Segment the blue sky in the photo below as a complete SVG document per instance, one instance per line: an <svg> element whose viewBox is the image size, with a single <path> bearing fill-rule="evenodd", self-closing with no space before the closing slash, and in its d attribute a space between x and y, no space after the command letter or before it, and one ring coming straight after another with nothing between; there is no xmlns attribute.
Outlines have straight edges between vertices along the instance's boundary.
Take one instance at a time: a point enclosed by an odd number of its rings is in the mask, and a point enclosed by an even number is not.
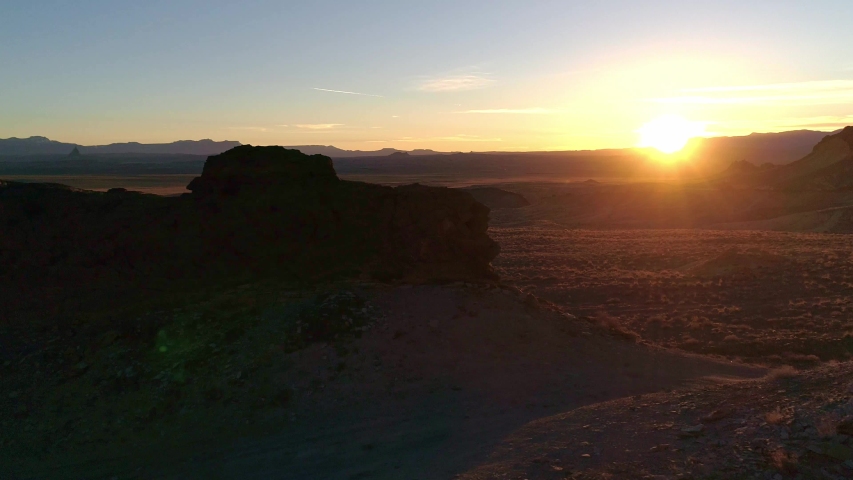
<svg viewBox="0 0 853 480"><path fill-rule="evenodd" d="M64 141L91 144L125 141L158 142L199 138L232 139L255 144L332 144L347 148L435 148L445 150L583 149L635 145L641 126L657 117L674 114L706 126L707 134L738 134L806 128L833 130L853 118L853 28L853 1L561 1L303 1L29 1L5 0L0 7L0 137L42 135Z"/></svg>

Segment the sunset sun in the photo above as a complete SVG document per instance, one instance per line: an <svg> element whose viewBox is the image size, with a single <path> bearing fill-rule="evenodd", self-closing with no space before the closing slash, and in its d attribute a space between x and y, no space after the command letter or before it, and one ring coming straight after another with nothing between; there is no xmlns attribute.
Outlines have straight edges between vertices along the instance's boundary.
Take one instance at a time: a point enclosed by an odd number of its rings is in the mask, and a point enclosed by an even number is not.
<svg viewBox="0 0 853 480"><path fill-rule="evenodd" d="M683 149L691 138L704 134L704 123L689 121L677 115L667 115L653 120L645 124L637 131L640 135L639 147L651 147L667 154L673 154Z"/></svg>

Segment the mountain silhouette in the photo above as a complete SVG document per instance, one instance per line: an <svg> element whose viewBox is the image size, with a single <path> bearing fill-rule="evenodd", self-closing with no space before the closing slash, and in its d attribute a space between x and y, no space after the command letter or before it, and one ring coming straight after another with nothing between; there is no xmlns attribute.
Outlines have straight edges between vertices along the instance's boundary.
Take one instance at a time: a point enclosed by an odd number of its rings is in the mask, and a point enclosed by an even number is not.
<svg viewBox="0 0 853 480"><path fill-rule="evenodd" d="M332 146L316 145L300 145L298 146L289 146L285 148L298 150L308 155L320 154L335 158L377 157L382 157L391 155L400 152L418 156L439 155L444 155L445 153L427 149L417 149L407 152L402 150L391 148L385 148L373 151L347 150Z"/></svg>
<svg viewBox="0 0 853 480"><path fill-rule="evenodd" d="M161 154L174 155L178 154L207 156L221 153L240 144L236 141L223 141L219 142L208 139L195 141L185 140L160 144L145 144L134 142L94 146L84 146L77 144L54 141L42 136L36 136L27 138L18 138L0 139L0 156L66 155L76 147L82 155L115 154Z"/></svg>
<svg viewBox="0 0 853 480"><path fill-rule="evenodd" d="M778 133L757 133L745 136L729 137L699 138L691 140L689 147L695 151L695 163L721 171L733 162L745 160L755 164L785 164L804 157L828 133L806 130ZM176 154L210 156L218 154L241 144L236 141L215 141L208 139L194 141L186 140L160 144L146 144L135 142L90 146L53 141L41 135L28 138L18 138L0 139L0 156L66 155L76 146L83 155L119 154L170 155ZM308 155L319 154L338 159L347 158L386 157L398 152L404 152L416 157L443 156L451 154L427 149L402 150L394 148L385 148L373 151L347 150L328 145L298 145L285 148L298 150ZM634 148L586 151L524 152L482 152L489 155L566 155L570 156L585 155L620 155L633 154Z"/></svg>
<svg viewBox="0 0 853 480"><path fill-rule="evenodd" d="M0 139L0 155L18 156L37 155L67 155L77 144L65 143L51 140L45 137L39 136L34 136L27 138L18 138L14 137L6 139Z"/></svg>
<svg viewBox="0 0 853 480"><path fill-rule="evenodd" d="M236 141L214 141L210 139L197 140L199 141L185 140L160 144L145 144L134 142L120 143L98 146L87 146L81 147L84 154L170 154L197 155L216 155L242 144Z"/></svg>
<svg viewBox="0 0 853 480"><path fill-rule="evenodd" d="M801 158L811 152L812 148L826 136L827 132L804 130L776 133L755 133L743 136L700 138L695 138L690 141L687 148L694 151L694 161L704 165L725 167L733 162L745 160L756 165L767 163L780 165L792 162Z"/></svg>

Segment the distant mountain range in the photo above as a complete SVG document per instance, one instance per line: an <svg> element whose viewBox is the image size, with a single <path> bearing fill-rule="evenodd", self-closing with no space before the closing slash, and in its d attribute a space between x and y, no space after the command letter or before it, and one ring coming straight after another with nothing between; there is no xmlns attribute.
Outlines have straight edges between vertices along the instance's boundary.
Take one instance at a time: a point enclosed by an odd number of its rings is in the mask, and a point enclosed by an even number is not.
<svg viewBox="0 0 853 480"><path fill-rule="evenodd" d="M702 167L712 170L722 170L733 162L746 161L756 165L767 163L778 165L786 164L799 159L810 153L813 147L830 133L810 130L799 130L779 133L755 133L744 136L697 138L691 140L688 146L693 152L693 162ZM371 157L375 158L393 156L401 158L394 153L407 153L411 156L435 156L453 155L458 156L459 152L448 153L429 150L420 150L406 151L389 148L373 151L361 151L345 150L330 146L294 146L289 148L298 149L307 154L321 154L334 158L360 158ZM633 148L576 151L486 152L470 152L477 155L510 156L514 157L525 156L547 157L590 158L636 157L638 150Z"/></svg>
<svg viewBox="0 0 853 480"><path fill-rule="evenodd" d="M690 141L690 146L694 151L694 163L706 168L722 170L733 162L746 161L756 165L767 163L778 165L790 163L810 153L813 146L822 140L828 133L824 132L804 130L778 133L765 133L734 137L697 138ZM82 156L128 154L151 155L193 155L206 156L219 154L241 144L237 141L187 140L161 144L117 143L107 145L91 146L59 142L36 136L37 137L0 139L0 156L13 156L17 157L55 155L69 155L76 146ZM285 147L299 150L306 154L322 154L336 159L351 158L378 158L391 156L401 160L412 156L425 157L453 155L449 153L425 149L419 149L408 151L391 148L385 148L373 151L347 150L325 145L297 145ZM629 148L588 151L522 152L484 152L483 155L510 155L514 157L530 155L543 156L592 157L635 156L638 150Z"/></svg>
<svg viewBox="0 0 853 480"><path fill-rule="evenodd" d="M719 179L731 184L760 185L778 190L793 191L853 191L853 127L847 127L837 133L824 137L802 158L784 165L762 168L746 162L734 162Z"/></svg>
<svg viewBox="0 0 853 480"><path fill-rule="evenodd" d="M218 154L242 144L236 141L215 141L208 139L195 141L187 140L158 144L144 144L136 142L116 143L106 145L90 146L54 141L40 135L27 138L18 138L0 139L0 156L69 155L76 147L82 155L129 154L174 155L201 155L206 156ZM444 153L432 150L418 149L410 151L388 148L373 151L345 150L333 146L317 145L286 146L286 148L299 150L308 155L320 154L335 158L374 157L392 155L396 153L407 153L411 155L440 155Z"/></svg>
<svg viewBox="0 0 853 480"><path fill-rule="evenodd" d="M242 144L236 141L215 141L208 139L195 141L185 140L161 144L143 144L135 142L123 143L95 146L90 146L54 141L45 137L36 136L27 138L18 138L0 139L0 155L9 156L60 155L69 155L76 147L82 155L125 154L177 155L201 155L206 156L218 154Z"/></svg>
<svg viewBox="0 0 853 480"><path fill-rule="evenodd" d="M426 149L418 149L407 151L390 148L385 148L374 151L348 150L341 149L333 146L313 145L302 145L298 146L289 146L284 148L296 149L308 155L321 154L334 158L380 157L393 155L399 153L406 153L413 156L446 155L447 153Z"/></svg>
<svg viewBox="0 0 853 480"><path fill-rule="evenodd" d="M0 139L0 155L16 156L39 155L53 155L70 154L77 145L59 142L51 140L45 137L35 136L27 138L18 138Z"/></svg>
<svg viewBox="0 0 853 480"><path fill-rule="evenodd" d="M727 165L731 163L745 160L756 165L767 163L778 165L790 163L807 155L811 152L814 146L831 133L808 130L800 130L777 133L754 133L746 136L726 137L696 138L690 141L688 148L695 148L695 159L703 163L712 162L719 165Z"/></svg>
<svg viewBox="0 0 853 480"><path fill-rule="evenodd" d="M80 146L80 153L84 155L101 154L158 154L203 155L207 156L219 154L242 144L236 141L215 141L208 139L195 141L185 140L162 144L143 144L134 142L126 143L118 143L100 146Z"/></svg>

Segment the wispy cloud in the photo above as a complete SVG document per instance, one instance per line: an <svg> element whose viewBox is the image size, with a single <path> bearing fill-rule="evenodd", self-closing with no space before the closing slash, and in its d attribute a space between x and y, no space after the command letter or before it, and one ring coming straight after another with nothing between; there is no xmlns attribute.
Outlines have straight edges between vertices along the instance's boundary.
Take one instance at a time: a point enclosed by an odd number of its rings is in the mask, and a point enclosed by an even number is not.
<svg viewBox="0 0 853 480"><path fill-rule="evenodd" d="M500 138L490 138L473 135L457 134L457 135L438 137L435 139L446 141L469 142L499 142L504 141Z"/></svg>
<svg viewBox="0 0 853 480"><path fill-rule="evenodd" d="M711 92L763 91L821 91L853 88L853 80L830 80L826 81L813 81L789 83L739 86L725 86L707 87L683 89L682 92L694 93Z"/></svg>
<svg viewBox="0 0 853 480"><path fill-rule="evenodd" d="M684 89L679 92L683 95L668 97L647 99L651 102L667 104L744 104L794 106L827 105L853 103L853 80L827 80L789 83L737 86L720 86Z"/></svg>
<svg viewBox="0 0 853 480"><path fill-rule="evenodd" d="M251 131L268 132L270 129L267 127L244 126L243 126L231 126L233 127L228 127L229 129L234 130L246 130Z"/></svg>
<svg viewBox="0 0 853 480"><path fill-rule="evenodd" d="M328 130L333 129L337 127L344 126L344 124L328 123L324 124L298 124L294 126L300 129L313 130Z"/></svg>
<svg viewBox="0 0 853 480"><path fill-rule="evenodd" d="M777 123L778 126L785 127L792 127L808 129L826 130L831 129L837 129L853 125L853 115L848 115L844 116L828 116L810 117L785 120Z"/></svg>
<svg viewBox="0 0 853 480"><path fill-rule="evenodd" d="M320 88L314 87L313 90L325 92L353 95L362 96L367 96L371 97L384 98L383 96L379 95L347 91L337 90Z"/></svg>
<svg viewBox="0 0 853 480"><path fill-rule="evenodd" d="M426 92L452 92L479 89L484 88L494 83L494 79L482 74L467 74L463 75L456 75L425 79L418 85L417 89Z"/></svg>
<svg viewBox="0 0 853 480"><path fill-rule="evenodd" d="M552 114L557 112L556 110L541 108L511 109L501 108L503 109L478 109L462 111L455 113L472 114L510 114L533 115Z"/></svg>

